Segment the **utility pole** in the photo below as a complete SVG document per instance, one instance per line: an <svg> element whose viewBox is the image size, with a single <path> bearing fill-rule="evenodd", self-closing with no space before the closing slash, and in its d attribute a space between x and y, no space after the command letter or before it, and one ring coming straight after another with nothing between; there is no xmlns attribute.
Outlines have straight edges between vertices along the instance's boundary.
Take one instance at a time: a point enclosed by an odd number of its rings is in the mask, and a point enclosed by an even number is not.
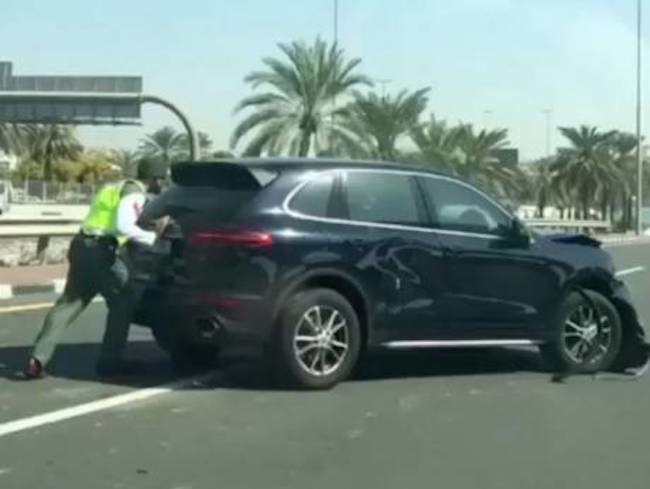
<svg viewBox="0 0 650 489"><path fill-rule="evenodd" d="M642 0L637 0L637 81L636 130L637 146L636 150L637 164L637 200L636 205L637 209L637 224L636 229L637 235L641 235L643 231L643 218L642 214L643 206L643 195L642 191L643 183L643 169L642 138L641 134L642 128L642 115L641 111L642 97Z"/></svg>
<svg viewBox="0 0 650 489"><path fill-rule="evenodd" d="M551 155L551 121L552 109L548 108L542 111L545 115L545 130L546 134L545 145L545 156L550 159Z"/></svg>
<svg viewBox="0 0 650 489"><path fill-rule="evenodd" d="M337 51L338 49L338 0L333 0L333 43ZM330 121L332 128L336 125L336 118L335 113L337 105L336 95L332 99L332 111ZM328 137L330 146L329 150L332 154L329 156L334 156L334 143L333 130Z"/></svg>
<svg viewBox="0 0 650 489"><path fill-rule="evenodd" d="M381 89L382 97L383 99L386 95L386 88L387 84L392 83L392 79L374 79L372 81L381 85Z"/></svg>
<svg viewBox="0 0 650 489"><path fill-rule="evenodd" d="M494 109L485 109L482 111L483 117L483 127L487 132L488 128L488 123L494 113Z"/></svg>
<svg viewBox="0 0 650 489"><path fill-rule="evenodd" d="M338 45L338 0L333 0L334 4L334 8L333 29L333 35L334 43Z"/></svg>

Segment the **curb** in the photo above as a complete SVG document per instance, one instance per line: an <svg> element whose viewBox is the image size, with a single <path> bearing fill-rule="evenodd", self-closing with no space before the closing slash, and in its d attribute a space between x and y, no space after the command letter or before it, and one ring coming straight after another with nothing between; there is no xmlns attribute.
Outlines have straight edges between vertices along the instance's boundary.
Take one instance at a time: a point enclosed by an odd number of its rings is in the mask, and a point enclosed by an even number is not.
<svg viewBox="0 0 650 489"><path fill-rule="evenodd" d="M32 294L55 293L61 293L65 287L66 279L54 279L44 283L24 284L15 285L5 284L0 284L0 300L12 299L17 296Z"/></svg>

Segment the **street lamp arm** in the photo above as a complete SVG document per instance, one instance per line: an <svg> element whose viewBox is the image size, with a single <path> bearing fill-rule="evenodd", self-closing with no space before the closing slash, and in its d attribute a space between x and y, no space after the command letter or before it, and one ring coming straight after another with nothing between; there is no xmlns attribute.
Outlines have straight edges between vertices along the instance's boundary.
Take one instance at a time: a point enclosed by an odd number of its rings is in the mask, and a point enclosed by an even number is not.
<svg viewBox="0 0 650 489"><path fill-rule="evenodd" d="M191 123L188 117L175 105L169 101L158 96L146 94L142 94L138 96L141 104L148 103L154 103L163 106L173 112L181 121L187 132L189 140L190 160L194 161L198 158L199 152L198 143L198 139Z"/></svg>

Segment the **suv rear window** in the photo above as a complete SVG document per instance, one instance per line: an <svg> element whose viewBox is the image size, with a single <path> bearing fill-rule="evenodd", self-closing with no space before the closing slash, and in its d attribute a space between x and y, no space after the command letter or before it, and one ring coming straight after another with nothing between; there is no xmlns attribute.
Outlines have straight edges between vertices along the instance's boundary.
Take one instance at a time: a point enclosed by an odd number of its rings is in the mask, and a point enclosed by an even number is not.
<svg viewBox="0 0 650 489"><path fill-rule="evenodd" d="M304 185L291 201L289 206L291 210L308 216L319 217L325 217L329 215L328 210L332 194L334 180L335 176L332 172L327 174L318 176Z"/></svg>
<svg viewBox="0 0 650 489"><path fill-rule="evenodd" d="M347 213L350 220L362 222L385 224L396 224L416 226L426 225L426 219L423 214L423 210L418 201L415 180L412 176L405 174L397 174L381 172L361 171L348 171L345 175L345 190L347 201Z"/></svg>
<svg viewBox="0 0 650 489"><path fill-rule="evenodd" d="M262 189L271 184L280 173L264 168L250 168L244 165L229 163L205 163L178 163L172 167L172 178L174 185L145 206L140 219L142 223L166 215L186 221L197 215L208 216L213 222L223 222L231 217L246 204L250 202Z"/></svg>

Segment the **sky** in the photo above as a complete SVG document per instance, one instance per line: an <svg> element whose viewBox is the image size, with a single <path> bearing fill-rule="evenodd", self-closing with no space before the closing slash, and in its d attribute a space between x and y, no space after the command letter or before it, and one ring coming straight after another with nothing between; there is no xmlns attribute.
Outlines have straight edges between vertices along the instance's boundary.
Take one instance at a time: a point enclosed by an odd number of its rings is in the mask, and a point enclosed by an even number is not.
<svg viewBox="0 0 650 489"><path fill-rule="evenodd" d="M546 152L546 109L550 109L551 147L564 145L556 127L589 124L606 129L635 130L636 0L339 0L339 42L348 57L361 57L360 71L375 79L391 81L382 84L388 92L432 87L427 112L454 123L461 121L488 128L508 128L511 145L519 148L523 161L541 157ZM139 0L83 1L79 0L2 0L0 11L0 59L13 62L14 75L142 75L145 91L172 100L188 114L195 127L210 134L216 149L228 149L230 134L240 117L232 113L237 102L252 92L243 79L247 73L262 68L261 59L268 56L282 57L276 43L296 40L333 39L333 0L186 0L182 2ZM80 128L81 141L87 146L135 148L141 136L167 124L182 130L180 123L160 107L144 107L141 127ZM650 3L642 18L650 30ZM644 64L650 67L650 50L644 50ZM650 105L642 105L645 119L650 115Z"/></svg>

